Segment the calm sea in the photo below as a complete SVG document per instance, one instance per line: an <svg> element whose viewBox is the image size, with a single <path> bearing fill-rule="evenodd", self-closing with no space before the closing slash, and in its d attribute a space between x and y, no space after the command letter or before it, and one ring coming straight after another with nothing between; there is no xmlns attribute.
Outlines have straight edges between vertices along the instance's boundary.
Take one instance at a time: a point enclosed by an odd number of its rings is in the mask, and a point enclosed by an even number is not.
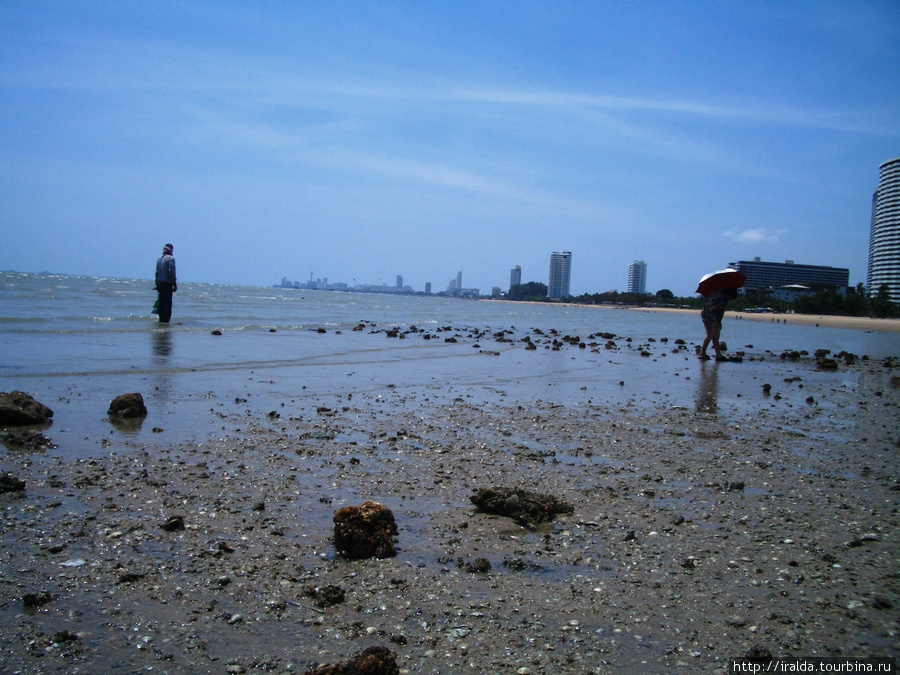
<svg viewBox="0 0 900 675"><path fill-rule="evenodd" d="M55 410L54 431L93 438L109 429L104 419L109 400L120 393L141 391L151 411L144 429L135 432L144 440L153 425L182 438L202 438L214 433L197 423L214 406L239 400L255 412L273 409L289 400L323 405L347 396L414 395L449 401L460 395L473 400L550 400L565 405L585 401L609 403L692 405L705 372L715 372L716 395L722 409L740 405L741 392L771 370L772 355L787 349L831 349L879 358L900 353L897 335L751 321L727 321L722 335L732 349L766 357L762 363L751 360L715 371L702 370L692 352L673 352L676 338L693 345L704 337L699 316L584 307L473 301L436 297L306 291L289 289L181 283L174 300L173 324L160 327L151 311L155 296L151 281L0 272L0 391L26 390ZM536 330L583 337L600 332L616 334L617 350L565 348L527 351L520 341L525 335L537 336ZM406 331L405 338L387 337L390 327ZM497 342L493 335L502 331L507 342Z"/></svg>

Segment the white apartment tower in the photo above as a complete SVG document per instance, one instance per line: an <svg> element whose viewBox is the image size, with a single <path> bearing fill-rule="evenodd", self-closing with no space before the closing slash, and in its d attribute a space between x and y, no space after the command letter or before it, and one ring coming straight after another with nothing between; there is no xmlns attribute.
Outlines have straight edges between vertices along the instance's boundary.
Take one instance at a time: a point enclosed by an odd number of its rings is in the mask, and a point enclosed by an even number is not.
<svg viewBox="0 0 900 675"><path fill-rule="evenodd" d="M548 287L548 297L552 299L558 299L565 298L569 296L571 266L571 252L552 252L550 258L549 280Z"/></svg>
<svg viewBox="0 0 900 675"><path fill-rule="evenodd" d="M882 285L887 284L891 301L896 303L900 301L900 157L884 162L880 167L880 180L873 196L868 263L867 290L870 296L876 295Z"/></svg>
<svg viewBox="0 0 900 675"><path fill-rule="evenodd" d="M646 280L647 266L645 261L639 260L632 263L628 269L628 279L627 292L635 294L646 294Z"/></svg>

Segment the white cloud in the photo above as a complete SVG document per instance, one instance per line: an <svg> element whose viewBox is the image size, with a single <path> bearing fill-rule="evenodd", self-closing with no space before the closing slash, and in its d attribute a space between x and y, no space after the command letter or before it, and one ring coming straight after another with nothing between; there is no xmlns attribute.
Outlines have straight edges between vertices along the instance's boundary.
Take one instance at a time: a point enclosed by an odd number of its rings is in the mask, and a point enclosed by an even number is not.
<svg viewBox="0 0 900 675"><path fill-rule="evenodd" d="M737 243L744 244L773 244L777 243L786 230L767 230L764 228L752 228L739 231L730 230L723 233L726 238Z"/></svg>

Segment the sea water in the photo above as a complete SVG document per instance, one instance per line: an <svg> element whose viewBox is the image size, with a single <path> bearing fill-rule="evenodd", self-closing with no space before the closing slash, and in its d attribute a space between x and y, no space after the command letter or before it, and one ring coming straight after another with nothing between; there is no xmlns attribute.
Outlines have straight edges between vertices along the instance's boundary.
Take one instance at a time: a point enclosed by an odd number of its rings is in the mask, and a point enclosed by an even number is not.
<svg viewBox="0 0 900 675"><path fill-rule="evenodd" d="M211 409L236 402L255 415L285 405L328 405L351 396L425 398L433 404L448 405L460 398L476 402L552 401L561 405L581 404L698 406L713 397L715 410L740 410L745 392L791 369L776 357L788 349L845 351L878 359L900 353L897 335L770 322L726 321L722 335L731 350L746 352L744 364L699 363L692 349L705 335L698 314L675 314L566 305L475 301L433 296L335 292L193 283L179 283L171 325L160 325L151 311L155 295L151 281L0 272L0 391L24 390L55 410L53 432L84 440L88 451L111 430L104 414L111 398L126 392L142 392L150 412L145 424L130 431L136 442L156 440L151 430L164 430L166 440L202 440L220 431L208 416ZM541 343L539 350L526 350L522 338L546 339L578 336L594 348ZM605 349L604 339L587 337L601 332L615 335L615 349ZM853 373L830 375L840 386L853 386ZM690 349L676 349L680 338Z"/></svg>

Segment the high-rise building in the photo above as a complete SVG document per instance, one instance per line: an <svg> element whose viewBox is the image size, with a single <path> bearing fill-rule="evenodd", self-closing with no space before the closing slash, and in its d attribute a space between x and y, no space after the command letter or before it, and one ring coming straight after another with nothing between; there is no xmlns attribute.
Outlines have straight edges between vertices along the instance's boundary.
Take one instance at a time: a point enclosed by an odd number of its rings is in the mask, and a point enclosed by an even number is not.
<svg viewBox="0 0 900 675"><path fill-rule="evenodd" d="M510 274L510 288L517 285L521 285L521 266L518 265L511 269Z"/></svg>
<svg viewBox="0 0 900 675"><path fill-rule="evenodd" d="M552 252L550 258L550 264L548 290L548 297L552 299L561 299L569 296L571 265L571 252Z"/></svg>
<svg viewBox="0 0 900 675"><path fill-rule="evenodd" d="M867 286L868 293L872 296L878 293L881 286L887 284L891 302L900 302L900 157L884 162L880 167L880 180L873 196L868 263Z"/></svg>
<svg viewBox="0 0 900 675"><path fill-rule="evenodd" d="M804 285L813 290L834 290L842 294L846 292L849 281L849 269L815 265L797 264L790 260L781 263L762 261L758 256L751 261L741 261L729 263L729 267L733 268L746 276L746 281L743 288L744 292L760 289L773 290L789 285Z"/></svg>
<svg viewBox="0 0 900 675"><path fill-rule="evenodd" d="M647 268L646 261L640 261L635 261L628 267L628 281L627 292L634 294L646 294L646 276Z"/></svg>
<svg viewBox="0 0 900 675"><path fill-rule="evenodd" d="M396 278L396 288L398 291L402 290L403 286L403 276L398 274Z"/></svg>

